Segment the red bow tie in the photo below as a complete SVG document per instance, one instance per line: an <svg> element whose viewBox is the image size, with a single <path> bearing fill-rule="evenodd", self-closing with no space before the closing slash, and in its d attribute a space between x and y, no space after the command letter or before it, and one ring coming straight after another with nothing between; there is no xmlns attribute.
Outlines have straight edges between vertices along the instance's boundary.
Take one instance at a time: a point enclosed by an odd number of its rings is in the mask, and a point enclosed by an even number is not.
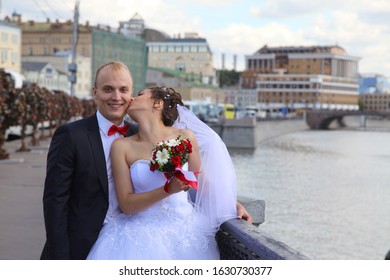
<svg viewBox="0 0 390 280"><path fill-rule="evenodd" d="M108 131L108 136L112 136L111 135L116 133L117 132L118 132L124 136L126 135L127 131L128 130L130 126L128 125L120 127L118 127L114 125L112 125Z"/></svg>

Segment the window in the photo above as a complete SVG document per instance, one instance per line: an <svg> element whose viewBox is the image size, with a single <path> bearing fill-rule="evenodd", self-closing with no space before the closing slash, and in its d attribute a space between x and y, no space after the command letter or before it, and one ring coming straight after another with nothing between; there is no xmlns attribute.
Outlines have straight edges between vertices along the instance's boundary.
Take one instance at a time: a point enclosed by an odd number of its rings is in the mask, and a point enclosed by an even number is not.
<svg viewBox="0 0 390 280"><path fill-rule="evenodd" d="M185 72L185 64L183 63L179 63L177 64L176 65L176 70L183 71Z"/></svg>
<svg viewBox="0 0 390 280"><path fill-rule="evenodd" d="M207 47L205 46L199 46L198 51L201 52L207 52Z"/></svg>
<svg viewBox="0 0 390 280"><path fill-rule="evenodd" d="M1 60L3 63L7 61L7 55L8 57L7 52L7 50L3 50L1 56Z"/></svg>
<svg viewBox="0 0 390 280"><path fill-rule="evenodd" d="M16 64L18 60L18 56L17 53L13 52L12 55L12 64Z"/></svg>
<svg viewBox="0 0 390 280"><path fill-rule="evenodd" d="M2 40L3 42L7 42L8 40L8 34L3 32L2 35Z"/></svg>

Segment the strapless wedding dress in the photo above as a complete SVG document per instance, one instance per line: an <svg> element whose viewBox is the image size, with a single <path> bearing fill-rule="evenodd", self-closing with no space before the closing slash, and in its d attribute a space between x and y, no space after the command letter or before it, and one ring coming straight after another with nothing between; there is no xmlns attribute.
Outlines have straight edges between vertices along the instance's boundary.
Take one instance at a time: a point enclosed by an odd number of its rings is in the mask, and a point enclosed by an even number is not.
<svg viewBox="0 0 390 280"><path fill-rule="evenodd" d="M197 260L212 259L219 259L219 253L213 230L210 228L208 220L195 211L193 206L189 201L188 193L184 191L171 195L141 212L129 215L121 214L113 219L103 227L97 240L86 259L146 260L193 259ZM158 171L152 172L149 168L149 160L138 160L131 166L130 171L134 192L139 193L149 191L164 185L166 181L164 174Z"/></svg>

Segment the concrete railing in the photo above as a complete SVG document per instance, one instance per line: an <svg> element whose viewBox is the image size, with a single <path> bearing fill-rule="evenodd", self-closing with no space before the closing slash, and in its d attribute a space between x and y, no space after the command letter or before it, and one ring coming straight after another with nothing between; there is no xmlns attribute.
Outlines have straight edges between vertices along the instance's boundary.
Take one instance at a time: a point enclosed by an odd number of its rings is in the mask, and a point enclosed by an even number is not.
<svg viewBox="0 0 390 280"><path fill-rule="evenodd" d="M244 220L238 219L229 220L223 224L216 236L217 241L220 251L220 258L226 260L252 260L256 259L273 260L306 260L309 258L278 240L276 240L267 234L261 231L261 226L257 226L264 222L264 213L265 205L264 201L246 197L239 197L238 199L252 215L255 223L251 224Z"/></svg>
<svg viewBox="0 0 390 280"><path fill-rule="evenodd" d="M223 124L219 123L210 123L209 125L222 139L228 148L233 148L254 149L256 146L256 138L255 134L256 120L255 118L244 118L240 119L229 119L225 120Z"/></svg>

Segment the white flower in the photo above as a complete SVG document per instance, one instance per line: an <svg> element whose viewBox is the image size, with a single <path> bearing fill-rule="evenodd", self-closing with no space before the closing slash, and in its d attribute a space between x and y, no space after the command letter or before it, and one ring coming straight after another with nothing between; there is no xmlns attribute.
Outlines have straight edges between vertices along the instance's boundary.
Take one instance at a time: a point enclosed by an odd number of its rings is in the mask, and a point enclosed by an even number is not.
<svg viewBox="0 0 390 280"><path fill-rule="evenodd" d="M164 141L160 141L162 142L157 143L157 146L163 146L165 142Z"/></svg>
<svg viewBox="0 0 390 280"><path fill-rule="evenodd" d="M168 161L170 156L169 155L167 149L164 148L162 151L158 151L156 154L156 160L160 166L161 165L166 164Z"/></svg>
<svg viewBox="0 0 390 280"><path fill-rule="evenodd" d="M176 139L170 139L170 140L166 142L168 143L166 143L168 147L172 147L181 144L179 143L181 142Z"/></svg>

